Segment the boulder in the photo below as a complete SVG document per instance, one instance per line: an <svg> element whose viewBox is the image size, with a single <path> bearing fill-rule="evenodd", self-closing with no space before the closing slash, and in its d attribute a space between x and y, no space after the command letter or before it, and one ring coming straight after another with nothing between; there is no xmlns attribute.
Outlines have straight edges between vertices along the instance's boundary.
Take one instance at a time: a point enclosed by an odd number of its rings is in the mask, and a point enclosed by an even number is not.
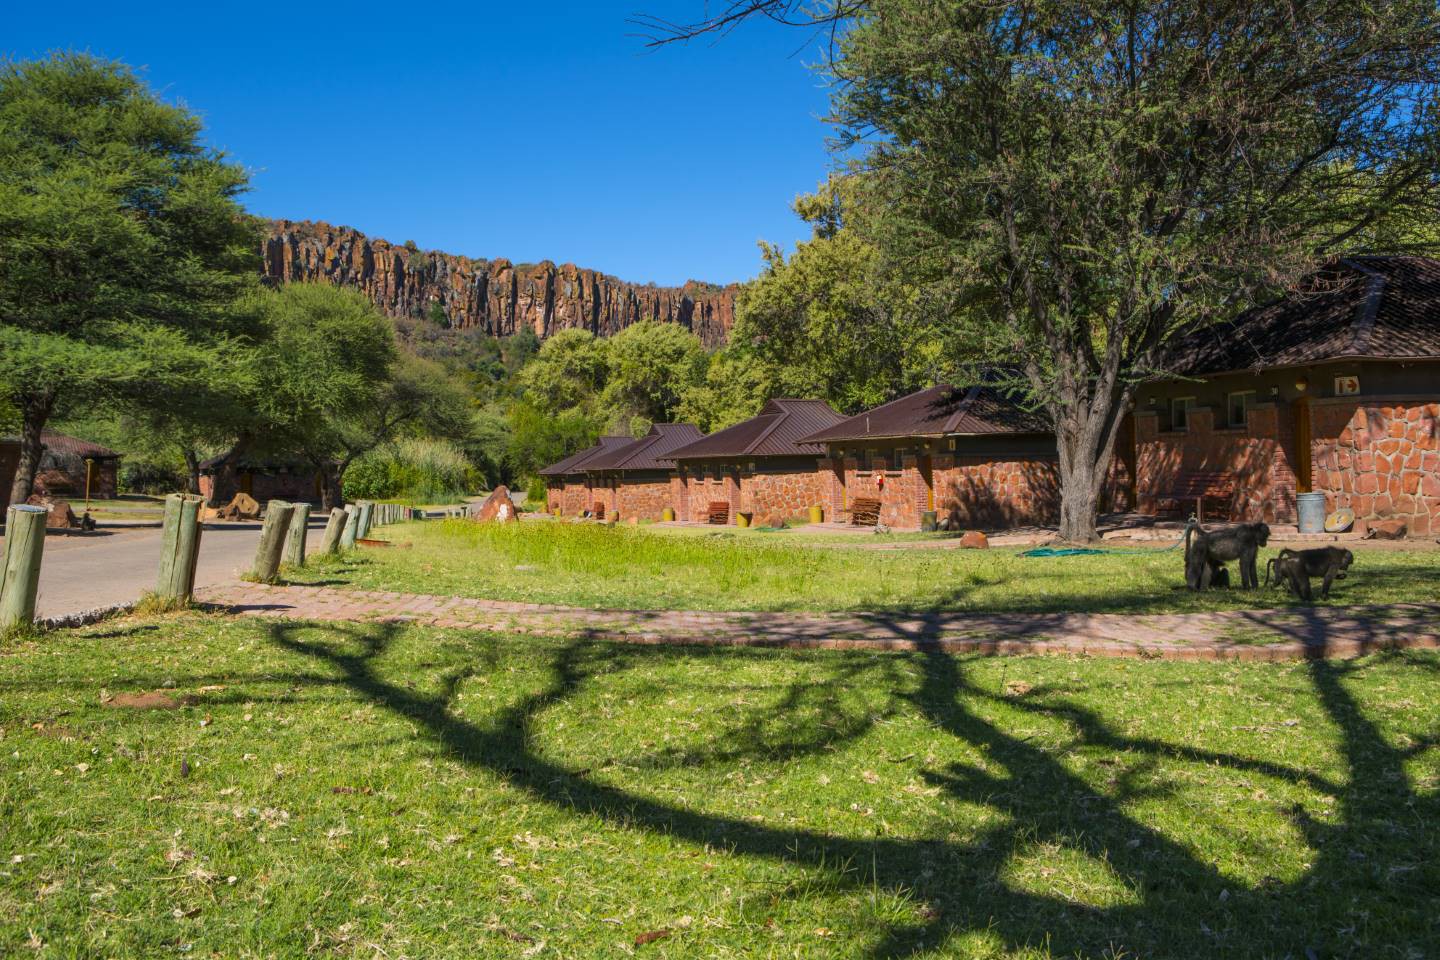
<svg viewBox="0 0 1440 960"><path fill-rule="evenodd" d="M1367 537L1372 539L1393 540L1404 539L1409 529L1404 521L1395 519L1384 520L1372 521L1368 524Z"/></svg>
<svg viewBox="0 0 1440 960"><path fill-rule="evenodd" d="M251 495L239 491L230 502L216 511L214 519L220 520L235 521L258 520L261 514L261 506Z"/></svg>
<svg viewBox="0 0 1440 960"><path fill-rule="evenodd" d="M968 549L988 549L989 545L988 538L983 532L977 531L968 531L962 535L960 542L960 547Z"/></svg>
<svg viewBox="0 0 1440 960"><path fill-rule="evenodd" d="M26 501L26 505L42 507L47 510L46 529L66 529L83 526L80 519L76 516L68 502L62 499L58 499L32 494Z"/></svg>
<svg viewBox="0 0 1440 960"><path fill-rule="evenodd" d="M476 522L514 522L518 520L518 512L506 485L498 485L471 514L471 519Z"/></svg>

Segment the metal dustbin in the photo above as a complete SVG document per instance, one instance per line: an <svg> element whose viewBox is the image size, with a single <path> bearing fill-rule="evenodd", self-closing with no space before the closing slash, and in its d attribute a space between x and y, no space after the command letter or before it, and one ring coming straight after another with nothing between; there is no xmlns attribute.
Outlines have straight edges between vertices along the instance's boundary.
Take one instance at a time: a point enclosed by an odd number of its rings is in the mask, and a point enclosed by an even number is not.
<svg viewBox="0 0 1440 960"><path fill-rule="evenodd" d="M921 516L920 529L924 532L934 532L938 530L938 526L937 511L922 511Z"/></svg>
<svg viewBox="0 0 1440 960"><path fill-rule="evenodd" d="M747 512L736 512L736 526L739 528L749 528L754 514Z"/></svg>
<svg viewBox="0 0 1440 960"><path fill-rule="evenodd" d="M673 508L669 507L665 507L662 512L662 522L673 522L675 519L675 512Z"/></svg>
<svg viewBox="0 0 1440 960"><path fill-rule="evenodd" d="M1326 496L1323 492L1297 493L1298 532L1303 534L1322 533L1324 529L1326 514Z"/></svg>
<svg viewBox="0 0 1440 960"><path fill-rule="evenodd" d="M823 508L819 505L812 505L809 509L809 519L811 523L816 524L823 522Z"/></svg>

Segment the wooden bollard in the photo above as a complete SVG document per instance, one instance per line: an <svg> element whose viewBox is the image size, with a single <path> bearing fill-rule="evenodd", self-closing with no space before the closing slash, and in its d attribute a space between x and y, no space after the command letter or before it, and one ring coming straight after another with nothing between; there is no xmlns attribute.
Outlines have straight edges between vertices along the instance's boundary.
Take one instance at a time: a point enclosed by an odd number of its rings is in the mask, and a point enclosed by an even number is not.
<svg viewBox="0 0 1440 960"><path fill-rule="evenodd" d="M248 578L260 582L272 582L277 575L285 544L287 531L293 512L293 505L284 501L272 500L268 503L254 562Z"/></svg>
<svg viewBox="0 0 1440 960"><path fill-rule="evenodd" d="M358 527L360 515L360 507L355 504L348 504L344 509L347 515L340 540L340 550L349 550L354 548L358 537Z"/></svg>
<svg viewBox="0 0 1440 960"><path fill-rule="evenodd" d="M357 539L363 539L368 537L372 526L375 503L367 501L360 504L360 511L358 527Z"/></svg>
<svg viewBox="0 0 1440 960"><path fill-rule="evenodd" d="M182 495L170 495L164 501L162 544L155 595L161 599L188 602L193 594L201 535L200 512L203 502L202 498Z"/></svg>
<svg viewBox="0 0 1440 960"><path fill-rule="evenodd" d="M303 567L305 563L307 537L311 506L308 502L294 504L287 537L284 561L291 566Z"/></svg>
<svg viewBox="0 0 1440 960"><path fill-rule="evenodd" d="M3 560L0 564L0 632L26 627L33 621L46 530L47 510L39 506L15 505L7 510Z"/></svg>
<svg viewBox="0 0 1440 960"><path fill-rule="evenodd" d="M348 515L343 508L332 508L321 543L320 554L333 554L338 550Z"/></svg>

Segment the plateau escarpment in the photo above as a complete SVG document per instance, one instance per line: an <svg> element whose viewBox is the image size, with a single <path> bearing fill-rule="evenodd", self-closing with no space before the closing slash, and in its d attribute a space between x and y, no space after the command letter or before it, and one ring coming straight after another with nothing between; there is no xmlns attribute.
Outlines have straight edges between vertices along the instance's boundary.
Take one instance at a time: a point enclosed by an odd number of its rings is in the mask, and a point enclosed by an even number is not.
<svg viewBox="0 0 1440 960"><path fill-rule="evenodd" d="M264 274L272 282L326 281L359 289L392 317L431 317L437 304L451 328L480 327L493 336L507 336L526 326L542 338L564 328L586 329L598 335L611 335L640 320L676 322L692 330L708 347L724 343L733 323L736 286L720 287L691 280L680 288L628 283L598 272L548 261L533 265L517 265L506 259L475 259L367 237L358 231L321 222L275 220L264 243Z"/></svg>

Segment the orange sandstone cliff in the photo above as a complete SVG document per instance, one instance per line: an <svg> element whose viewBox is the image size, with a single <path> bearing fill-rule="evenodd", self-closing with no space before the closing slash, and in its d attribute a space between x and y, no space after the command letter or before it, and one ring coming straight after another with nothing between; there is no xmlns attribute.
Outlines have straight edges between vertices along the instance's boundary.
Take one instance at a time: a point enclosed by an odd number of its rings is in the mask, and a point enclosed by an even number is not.
<svg viewBox="0 0 1440 960"><path fill-rule="evenodd" d="M448 325L455 328L479 327L494 336L509 336L525 325L543 338L563 328L581 328L606 337L640 320L674 321L694 331L708 347L724 343L733 323L736 286L723 287L691 281L679 288L634 284L569 264L516 265L505 259L484 260L420 249L366 236L353 229L320 222L275 220L263 245L265 277L276 282L325 280L359 289L393 317L431 317L436 303L444 312Z"/></svg>

